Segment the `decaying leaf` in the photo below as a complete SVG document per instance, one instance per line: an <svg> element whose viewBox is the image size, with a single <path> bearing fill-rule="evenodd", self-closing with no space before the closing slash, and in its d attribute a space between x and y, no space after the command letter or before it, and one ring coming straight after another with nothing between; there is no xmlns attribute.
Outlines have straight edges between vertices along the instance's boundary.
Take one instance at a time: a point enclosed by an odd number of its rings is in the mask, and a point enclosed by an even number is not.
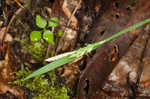
<svg viewBox="0 0 150 99"><path fill-rule="evenodd" d="M6 80L4 81L9 81L13 79L13 75L11 74L12 72L10 65L9 56L10 46L8 46L5 57L5 60L1 61L0 64L1 62L0 67L0 71L1 79Z"/></svg>
<svg viewBox="0 0 150 99"><path fill-rule="evenodd" d="M130 46L139 34L141 34L143 30L143 26L139 28L134 30L117 38L99 47L96 51L96 53L91 61L87 64L86 68L81 75L78 88L79 90L79 99L84 99L86 98L85 93L87 93L87 95L88 99L101 99L98 96L97 91L101 89L105 81L108 77L119 61L119 60L127 51ZM89 35L87 39L87 41L93 42L97 41L102 40L110 36L114 33L116 33L123 29L150 17L150 13L149 10L150 6L150 2L146 0L126 0L125 4L123 0L119 0L117 1L111 2L111 4L107 7L105 12L96 22ZM86 88L89 87L88 89Z"/></svg>
<svg viewBox="0 0 150 99"><path fill-rule="evenodd" d="M83 0L56 0L52 8L52 15L55 16L61 16L60 18L60 22L61 30L63 30L63 35L59 41L58 42L58 47L56 51L57 54L61 52L65 52L66 51L71 49L69 48L74 48L76 40L78 34L77 29L78 31L78 21L76 17L75 16L76 11L80 8L82 1Z"/></svg>
<svg viewBox="0 0 150 99"><path fill-rule="evenodd" d="M6 94L4 93L9 92L16 96L18 99L24 99L24 91L21 89L14 86L8 84L8 82L4 82L6 81L0 79L0 94Z"/></svg>
<svg viewBox="0 0 150 99"><path fill-rule="evenodd" d="M19 98L17 99L25 99L23 98L24 96L24 91L23 90L12 85L7 84L14 79L13 72L11 68L12 64L11 66L11 62L9 58L10 51L10 47L9 44L6 52L5 59L5 60L0 61L0 94L5 94L3 93L9 92L16 96L17 97Z"/></svg>
<svg viewBox="0 0 150 99"><path fill-rule="evenodd" d="M143 57L141 57L143 53L144 52L145 52L144 48L147 43L149 36L149 30L150 30L149 28L146 32L145 28L141 34L139 34L139 35L137 39L136 39L128 50L127 52L121 59L114 70L113 69L112 75L116 74L116 77L119 77L114 79L115 81L115 79L120 81L119 82L123 84L123 83L126 84L126 79L129 72L130 72L130 79L134 81L135 81L138 73L139 66ZM145 26L148 27L149 27L149 25ZM113 81L113 76L112 79ZM111 80L111 77L110 78ZM141 79L142 81L142 78Z"/></svg>
<svg viewBox="0 0 150 99"><path fill-rule="evenodd" d="M64 66L64 72L61 76L65 78L66 80L66 84L70 86L72 85L72 81L75 81L78 77L81 71L80 70L79 65L80 67L83 61L82 62L82 58L80 58Z"/></svg>
<svg viewBox="0 0 150 99"><path fill-rule="evenodd" d="M128 88L128 75L129 77L131 82L135 84L137 83L137 80L140 79L139 86L138 84L138 89L135 88L135 90L139 90L138 91L137 95L140 96L147 96L149 88L149 77L148 79L149 73L145 71L149 69L149 66L144 64L143 63L145 58L143 58L149 54L146 54L150 52L148 52L149 44L148 46L149 33L150 29L148 24L144 29L142 33L140 34L139 35L128 50L126 54L122 57L117 65L109 77L109 79L105 84L103 87L103 88L105 91L109 91L110 93L118 93L116 94L123 97L128 96L128 92L130 92L130 95L132 95L130 90L132 89ZM142 71L143 74L142 75L140 78L137 78L140 76L138 76L141 71ZM111 95L109 94L111 97L112 94ZM147 61L148 63L148 60ZM143 91L144 90L146 91Z"/></svg>
<svg viewBox="0 0 150 99"><path fill-rule="evenodd" d="M0 29L0 42L1 42L4 36L4 32L6 31L6 27L4 27ZM9 40L9 42L13 40L12 36L9 34L7 34L5 40L6 41L8 42Z"/></svg>

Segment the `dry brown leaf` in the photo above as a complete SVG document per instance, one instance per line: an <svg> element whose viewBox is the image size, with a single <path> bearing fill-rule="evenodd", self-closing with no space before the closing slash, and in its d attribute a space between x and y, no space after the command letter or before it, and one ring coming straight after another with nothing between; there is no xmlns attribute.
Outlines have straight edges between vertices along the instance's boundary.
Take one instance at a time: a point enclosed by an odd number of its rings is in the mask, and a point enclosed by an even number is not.
<svg viewBox="0 0 150 99"><path fill-rule="evenodd" d="M18 99L24 99L24 91L19 88L16 87L11 85L8 85L7 82L2 81L4 80L0 80L0 94L6 94L4 93L9 92L16 96Z"/></svg>
<svg viewBox="0 0 150 99"><path fill-rule="evenodd" d="M0 40L1 42L4 36L5 30L6 32L6 27L4 27L0 29ZM5 40L6 42L10 42L13 41L13 37L8 33L6 36Z"/></svg>
<svg viewBox="0 0 150 99"><path fill-rule="evenodd" d="M82 58L80 58L76 60L71 63L68 64L64 66L64 72L61 76L65 78L66 80L66 84L71 86L72 85L72 81L76 80L78 77L77 75L79 75L81 71L80 70L79 65L80 67L83 61L82 62Z"/></svg>
<svg viewBox="0 0 150 99"><path fill-rule="evenodd" d="M17 99L23 99L24 95L24 91L19 88L16 87L8 84L8 82L9 82L14 79L13 72L11 68L11 61L9 59L9 55L10 47L9 44L6 52L5 59L5 60L0 61L0 94L3 94L7 92L10 92L17 97L19 98Z"/></svg>
<svg viewBox="0 0 150 99"><path fill-rule="evenodd" d="M63 29L63 35L58 42L58 48L57 46L56 54L70 50L70 48L74 48L76 40L78 34L77 29L78 31L78 23L79 23L76 17L75 18L75 14L80 7L81 5L82 0L56 0L52 8L52 14L53 16L57 16L60 17L60 27L62 31ZM60 7L61 5L61 9Z"/></svg>

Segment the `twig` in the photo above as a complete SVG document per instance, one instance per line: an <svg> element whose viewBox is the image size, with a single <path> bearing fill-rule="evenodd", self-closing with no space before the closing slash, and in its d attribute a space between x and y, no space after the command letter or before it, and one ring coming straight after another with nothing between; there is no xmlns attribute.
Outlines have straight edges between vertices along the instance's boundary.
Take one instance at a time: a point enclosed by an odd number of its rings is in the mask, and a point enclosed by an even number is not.
<svg viewBox="0 0 150 99"><path fill-rule="evenodd" d="M24 8L24 6L22 6L20 2L18 0L14 0L18 5L19 7Z"/></svg>
<svg viewBox="0 0 150 99"><path fill-rule="evenodd" d="M69 19L67 23L67 27L65 27L64 31L65 33L66 29L70 24L72 20L72 19L74 16L76 12L79 8L82 2L82 0L80 0L78 4L75 8L71 15L70 15ZM64 3L63 7L63 9L65 5ZM70 13L69 12L69 14L70 14ZM68 14L68 16L69 16L69 15ZM76 21L76 18L75 19Z"/></svg>
<svg viewBox="0 0 150 99"><path fill-rule="evenodd" d="M80 0L78 4L72 13L67 24L67 26L69 26L71 22L72 18L75 14L76 12L79 8L82 2L82 0Z"/></svg>

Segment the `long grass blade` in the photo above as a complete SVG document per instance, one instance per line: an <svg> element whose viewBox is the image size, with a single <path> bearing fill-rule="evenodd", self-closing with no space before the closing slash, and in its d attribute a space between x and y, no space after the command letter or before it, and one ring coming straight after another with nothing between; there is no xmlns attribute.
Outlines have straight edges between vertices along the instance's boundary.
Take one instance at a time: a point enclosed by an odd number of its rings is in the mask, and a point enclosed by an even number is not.
<svg viewBox="0 0 150 99"><path fill-rule="evenodd" d="M79 49L75 51L66 53L53 57L49 59L46 60L54 61L53 60L55 61L51 63L46 65L43 67L42 67L25 78L25 80L29 79L36 76L40 75L54 69L70 62L81 56L86 54L92 51L93 50L94 50L102 44L103 44L117 37L119 37L119 36L124 34L143 25L149 23L150 23L150 18L148 19L147 19L141 22L130 27L119 32L115 34L110 37L109 37L104 40L91 44L90 44L85 47Z"/></svg>
<svg viewBox="0 0 150 99"><path fill-rule="evenodd" d="M62 58L51 63L46 65L43 67L42 67L31 74L24 79L25 80L32 78L39 75L43 74L56 68L65 64L74 60L76 58L65 57L63 58Z"/></svg>

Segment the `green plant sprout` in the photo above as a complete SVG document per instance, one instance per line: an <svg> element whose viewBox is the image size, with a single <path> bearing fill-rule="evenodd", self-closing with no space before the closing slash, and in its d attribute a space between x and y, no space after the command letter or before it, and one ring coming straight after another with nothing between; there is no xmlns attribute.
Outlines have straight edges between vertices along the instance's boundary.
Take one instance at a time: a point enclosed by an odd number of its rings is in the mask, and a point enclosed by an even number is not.
<svg viewBox="0 0 150 99"><path fill-rule="evenodd" d="M119 37L119 36L124 34L130 31L139 27L148 23L150 23L150 18L146 19L143 21L134 25L119 32L103 40L92 44L88 44L87 46L74 51L58 55L48 59L45 60L48 61L55 61L53 62L52 62L46 65L35 71L26 77L24 80L30 79L31 78L45 73L54 69L70 62L90 52L93 50L94 50L100 46L101 45L115 38Z"/></svg>
<svg viewBox="0 0 150 99"><path fill-rule="evenodd" d="M40 28L44 30L39 31L35 30L30 33L30 40L33 42L37 42L41 40L42 37L47 43L54 45L54 35L53 31L52 31L46 28L54 28L58 26L59 24L58 25L59 19L56 17L49 18L51 19L48 21L40 16L41 15L36 15L36 25ZM61 37L62 35L62 34L61 30L58 30L58 37Z"/></svg>

